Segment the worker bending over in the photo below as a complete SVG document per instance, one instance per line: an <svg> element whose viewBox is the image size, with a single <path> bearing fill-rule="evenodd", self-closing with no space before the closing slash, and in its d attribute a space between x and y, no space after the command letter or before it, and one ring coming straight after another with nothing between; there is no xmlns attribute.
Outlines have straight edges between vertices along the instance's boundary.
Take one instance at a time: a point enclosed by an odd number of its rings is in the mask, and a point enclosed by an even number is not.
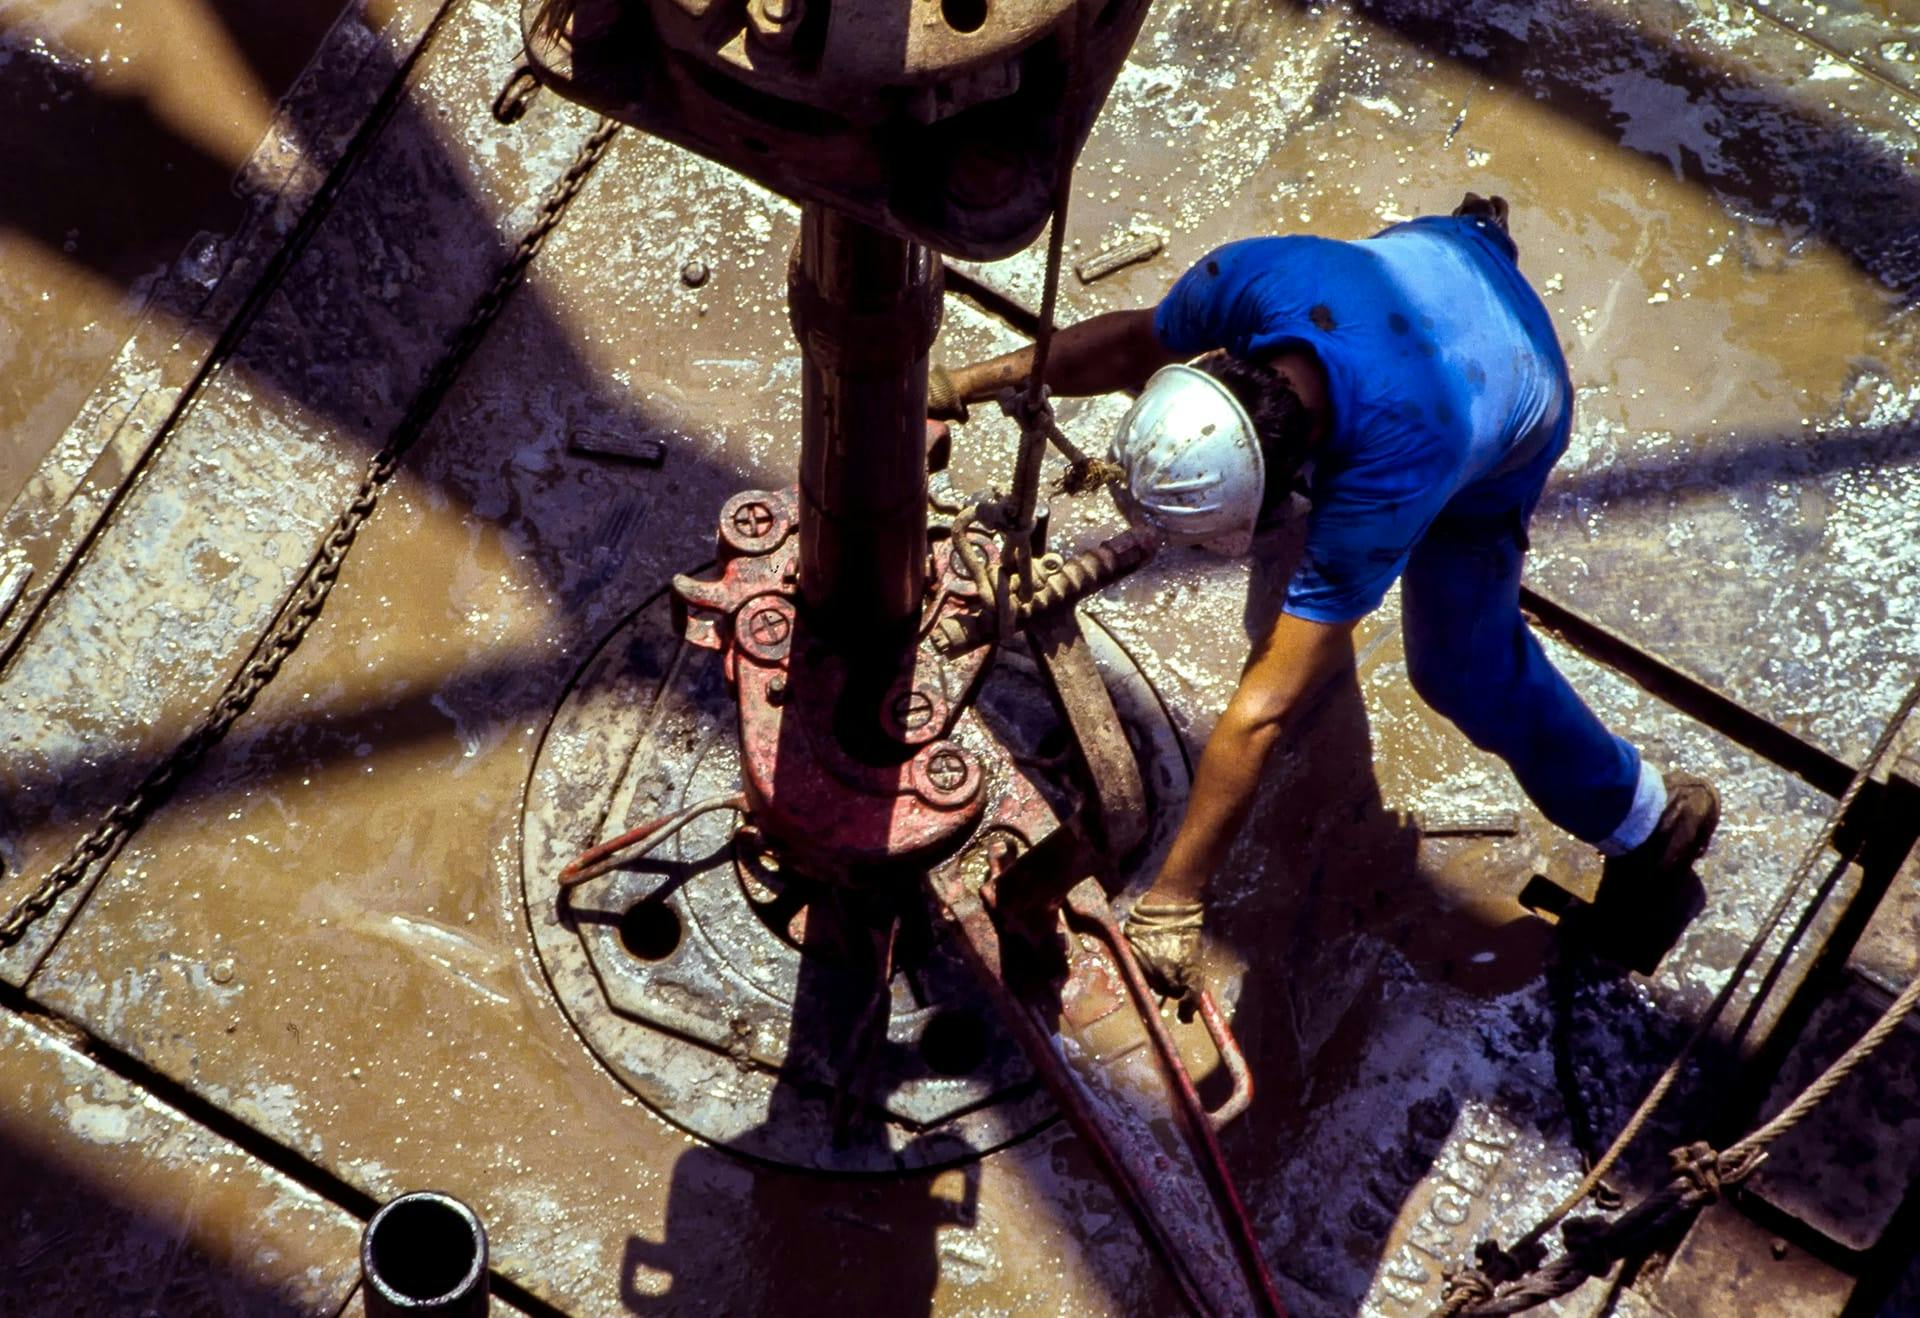
<svg viewBox="0 0 1920 1318"><path fill-rule="evenodd" d="M1570 436L1573 390L1548 312L1518 270L1504 200L1469 197L1452 216L1425 216L1354 243L1300 235L1228 243L1187 271L1157 308L1102 314L1055 334L1044 381L1059 396L1142 390L1112 449L1127 486L1116 493L1131 519L1158 527L1170 540L1235 555L1249 552L1255 529L1284 509L1300 476L1311 499L1304 557L1291 579L1279 619L1259 642L1201 757L1184 818L1161 871L1129 915L1127 934L1152 980L1170 994L1193 990L1208 884L1245 822L1266 760L1298 715L1351 660L1350 632L1402 580L1402 629L1410 682L1425 701L1507 765L1546 817L1608 856L1602 888L1679 930L1690 914L1677 905L1718 821L1718 796L1704 780L1654 771L1633 746L1607 730L1552 665L1519 613L1518 593L1529 518ZM929 408L949 419L1025 378L1032 349L934 375Z"/></svg>

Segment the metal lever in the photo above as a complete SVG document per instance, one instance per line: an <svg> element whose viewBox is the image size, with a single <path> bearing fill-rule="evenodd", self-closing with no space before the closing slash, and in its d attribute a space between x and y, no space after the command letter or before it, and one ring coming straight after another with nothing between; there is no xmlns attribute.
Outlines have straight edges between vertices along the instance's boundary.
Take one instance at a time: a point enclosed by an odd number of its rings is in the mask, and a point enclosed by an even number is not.
<svg viewBox="0 0 1920 1318"><path fill-rule="evenodd" d="M1233 1084L1232 1092L1222 1104L1207 1114L1214 1131L1222 1129L1250 1107L1254 1092L1252 1077L1243 1054L1210 991L1202 989L1197 996L1197 1008L1209 1036Z"/></svg>
<svg viewBox="0 0 1920 1318"><path fill-rule="evenodd" d="M1199 1161L1250 1285L1275 1315L1285 1312L1261 1251L1250 1217L1226 1167L1224 1156L1216 1138L1216 1131L1251 1103L1251 1077L1210 993L1201 993L1201 1011L1209 1032L1235 1080L1235 1093L1217 1113L1206 1110L1158 1012L1158 1002L1104 897L1094 885L1081 884L1068 894L1068 907L1095 927L1118 965L1203 1157ZM1240 1063L1236 1075L1229 1053Z"/></svg>

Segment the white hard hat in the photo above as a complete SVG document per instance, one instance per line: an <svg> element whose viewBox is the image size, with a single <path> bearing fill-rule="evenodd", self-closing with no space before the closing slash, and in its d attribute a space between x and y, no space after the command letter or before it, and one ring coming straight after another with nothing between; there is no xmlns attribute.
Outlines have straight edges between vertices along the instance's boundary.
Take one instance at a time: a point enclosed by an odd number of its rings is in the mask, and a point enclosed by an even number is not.
<svg viewBox="0 0 1920 1318"><path fill-rule="evenodd" d="M1224 384L1205 372L1186 365L1169 365L1153 374L1112 441L1111 457L1126 474L1126 493L1115 492L1130 519L1158 527L1173 543L1201 545L1219 554L1236 555L1248 551L1261 506L1264 487L1264 461L1250 416Z"/></svg>

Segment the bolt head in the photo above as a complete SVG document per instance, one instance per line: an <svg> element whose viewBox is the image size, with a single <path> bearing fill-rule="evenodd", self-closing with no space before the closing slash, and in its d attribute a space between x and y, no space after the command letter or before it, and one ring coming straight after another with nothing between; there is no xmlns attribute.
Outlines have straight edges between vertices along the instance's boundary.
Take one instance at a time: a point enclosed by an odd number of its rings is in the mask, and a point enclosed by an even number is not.
<svg viewBox="0 0 1920 1318"><path fill-rule="evenodd" d="M956 751L944 748L929 758L927 771L929 780L943 791L952 791L961 786L967 776L967 766Z"/></svg>
<svg viewBox="0 0 1920 1318"><path fill-rule="evenodd" d="M789 516L777 498L762 491L743 491L732 498L722 507L719 528L722 543L737 553L762 554L771 549L785 534L789 524Z"/></svg>
<svg viewBox="0 0 1920 1318"><path fill-rule="evenodd" d="M972 755L955 743L948 741L935 741L925 748L912 764L913 785L917 793L929 804L938 809L949 810L961 808L978 797L983 779L981 768Z"/></svg>
<svg viewBox="0 0 1920 1318"><path fill-rule="evenodd" d="M934 712L934 702L930 694L924 690L918 688L896 695L892 705L893 716L900 726L909 730L917 730L926 726L932 719Z"/></svg>
<svg viewBox="0 0 1920 1318"><path fill-rule="evenodd" d="M733 528L745 537L756 539L763 537L771 530L775 519L771 508L764 502L750 501L742 504L734 510L731 521Z"/></svg>
<svg viewBox="0 0 1920 1318"><path fill-rule="evenodd" d="M796 622L791 605L779 594L765 594L747 601L735 616L733 624L733 643L743 652L760 663L783 667L787 659L796 630Z"/></svg>

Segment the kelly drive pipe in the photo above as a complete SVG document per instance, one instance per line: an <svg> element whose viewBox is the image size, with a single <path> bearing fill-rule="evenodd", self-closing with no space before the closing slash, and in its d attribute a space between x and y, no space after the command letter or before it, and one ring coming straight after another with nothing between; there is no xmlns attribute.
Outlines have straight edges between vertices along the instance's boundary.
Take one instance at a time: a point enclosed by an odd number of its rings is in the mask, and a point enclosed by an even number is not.
<svg viewBox="0 0 1920 1318"><path fill-rule="evenodd" d="M941 317L942 265L931 250L821 205L807 204L789 280L789 314L803 353L803 406L799 525L800 586L811 624L842 650L897 647L909 641L921 612L928 570L925 425L928 354Z"/></svg>

